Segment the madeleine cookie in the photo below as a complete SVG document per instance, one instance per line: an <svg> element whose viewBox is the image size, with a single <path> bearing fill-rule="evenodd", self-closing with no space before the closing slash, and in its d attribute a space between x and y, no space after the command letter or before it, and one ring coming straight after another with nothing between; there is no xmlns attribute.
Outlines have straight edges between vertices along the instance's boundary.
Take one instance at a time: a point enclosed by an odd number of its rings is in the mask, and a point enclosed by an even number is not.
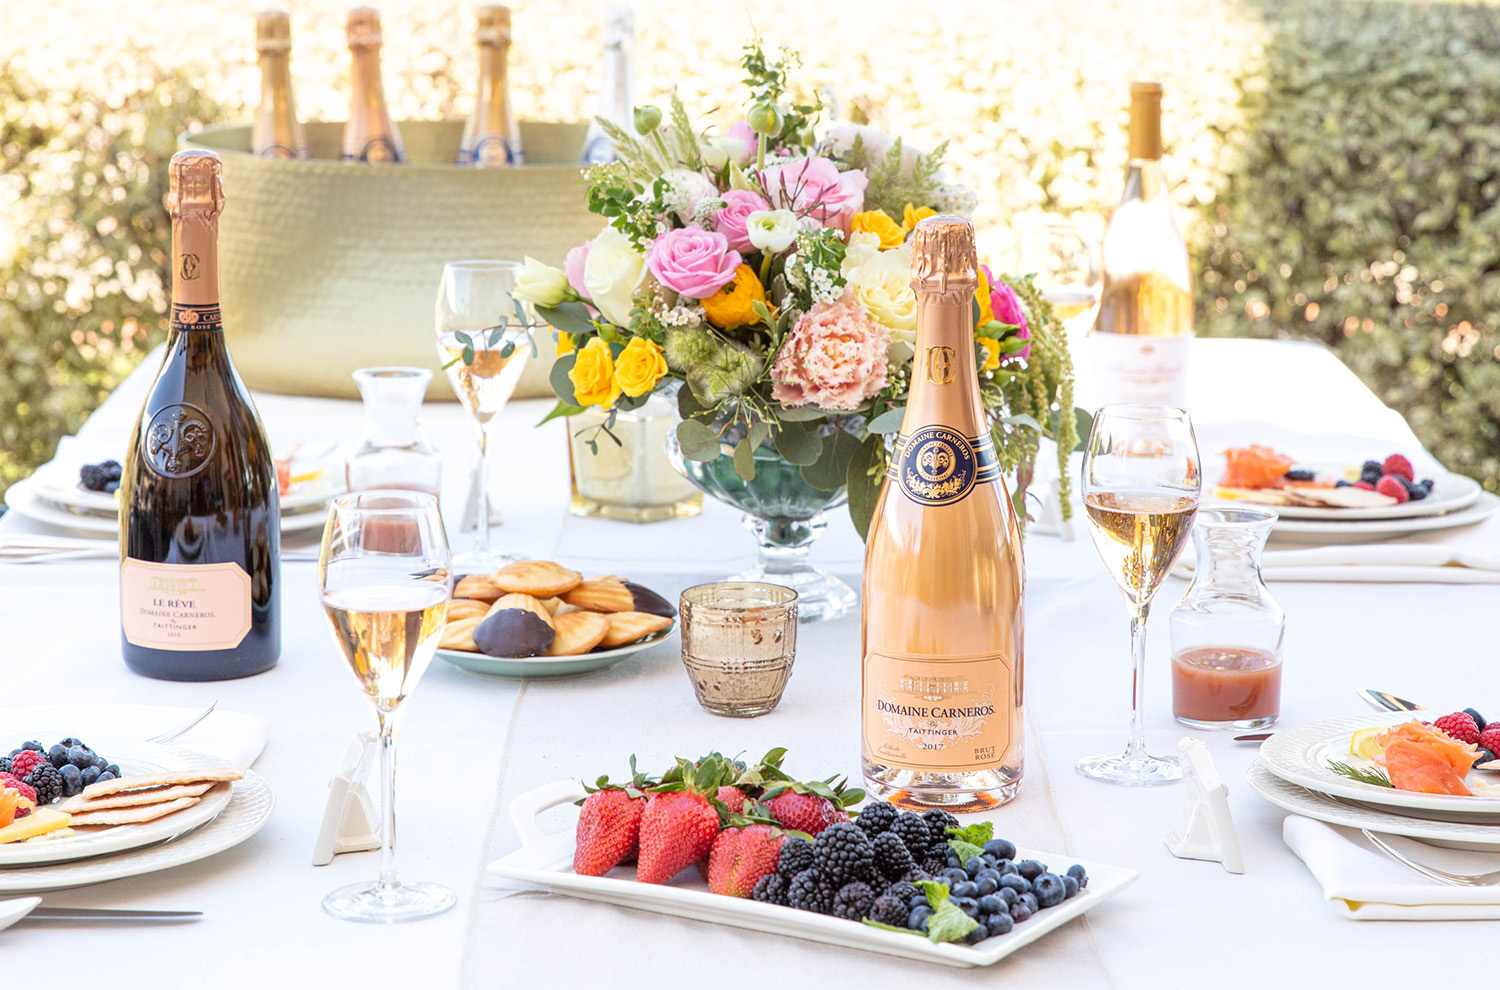
<svg viewBox="0 0 1500 990"><path fill-rule="evenodd" d="M483 618L488 612L490 608L489 604L480 599L454 598L449 604L447 615L447 622L470 618Z"/></svg>
<svg viewBox="0 0 1500 990"><path fill-rule="evenodd" d="M457 581L453 594L454 598L476 599L490 604L505 593L496 585L491 576L475 574L462 577Z"/></svg>
<svg viewBox="0 0 1500 990"><path fill-rule="evenodd" d="M552 625L551 613L541 601L527 594L512 593L503 596L490 606L486 614L493 615L500 611L511 609L522 609L530 612L539 617L550 626Z"/></svg>
<svg viewBox="0 0 1500 990"><path fill-rule="evenodd" d="M538 600L528 595L520 594L508 594L497 601L486 616L473 631L473 639L479 651L489 656L515 658L535 656L548 648L556 637L552 618Z"/></svg>
<svg viewBox="0 0 1500 990"><path fill-rule="evenodd" d="M530 595L539 599L563 594L578 586L582 581L582 574L550 561L520 561L501 568L489 579L503 592Z"/></svg>
<svg viewBox="0 0 1500 990"><path fill-rule="evenodd" d="M610 623L610 627L600 645L606 648L623 646L637 641L668 627L672 622L671 618L638 611L613 612L606 616Z"/></svg>
<svg viewBox="0 0 1500 990"><path fill-rule="evenodd" d="M598 646L609 632L610 620L606 615L587 611L579 611L553 617L557 635L546 651L547 656L570 656L584 654Z"/></svg>
<svg viewBox="0 0 1500 990"><path fill-rule="evenodd" d="M658 594L640 585L612 577L591 579L584 582L562 595L564 603L590 611L608 613L634 611L672 618L676 613L675 608Z"/></svg>
<svg viewBox="0 0 1500 990"><path fill-rule="evenodd" d="M476 627L485 620L483 616L448 621L445 625L439 643L439 648L475 652L479 652L473 634Z"/></svg>

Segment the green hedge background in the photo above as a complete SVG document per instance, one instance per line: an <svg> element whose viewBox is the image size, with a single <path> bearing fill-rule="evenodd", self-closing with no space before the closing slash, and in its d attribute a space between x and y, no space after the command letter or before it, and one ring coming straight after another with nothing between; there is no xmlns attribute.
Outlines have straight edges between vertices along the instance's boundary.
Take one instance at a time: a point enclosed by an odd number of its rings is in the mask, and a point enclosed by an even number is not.
<svg viewBox="0 0 1500 990"><path fill-rule="evenodd" d="M843 116L863 117L926 146L948 139L953 177L979 190L982 246L1003 259L1013 217L1032 210L1066 214L1096 228L1119 194L1128 80L1158 77L1167 87L1165 134L1172 176L1199 273L1199 333L1323 340L1408 421L1442 461L1500 491L1500 77L1500 8L1490 5L1312 0L944 0L939 17L895 0L833 6L785 0L741 4L683 0L640 0L637 6L636 100L655 101L672 88L721 123L736 112L738 48L752 30L803 55L802 83L833 86ZM165 168L178 132L201 123L245 118L258 96L250 2L214 0L185 7L162 0L37 0L6 6L0 52L0 489L31 472L164 334ZM397 117L462 116L475 83L470 4L384 1L386 87ZM591 0L520 0L515 4L514 103L522 117L578 119L593 109L601 6ZM309 0L295 11L293 69L304 118L342 119L348 83L342 0Z"/></svg>

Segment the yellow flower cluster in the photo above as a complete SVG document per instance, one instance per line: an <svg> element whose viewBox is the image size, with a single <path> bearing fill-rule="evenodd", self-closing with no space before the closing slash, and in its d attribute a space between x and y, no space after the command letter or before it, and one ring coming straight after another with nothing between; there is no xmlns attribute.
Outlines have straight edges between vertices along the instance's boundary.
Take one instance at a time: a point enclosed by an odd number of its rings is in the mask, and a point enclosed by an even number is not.
<svg viewBox="0 0 1500 990"><path fill-rule="evenodd" d="M929 207L916 207L909 202L904 205L902 221L898 223L882 209L866 211L854 215L851 221L851 233L870 233L879 238L879 250L885 251L900 247L912 229L921 220L936 214L935 210Z"/></svg>
<svg viewBox="0 0 1500 990"><path fill-rule="evenodd" d="M574 365L568 376L574 387L574 395L579 405L611 409L622 393L633 398L649 393L667 373L668 368L660 346L644 338L632 338L616 359L607 343L601 337L593 337L577 354ZM569 351L577 346L569 339Z"/></svg>
<svg viewBox="0 0 1500 990"><path fill-rule="evenodd" d="M736 270L734 281L701 300L707 319L715 326L728 330L750 325L759 320L754 308L754 302L767 303L766 293L754 270L748 264L740 264Z"/></svg>

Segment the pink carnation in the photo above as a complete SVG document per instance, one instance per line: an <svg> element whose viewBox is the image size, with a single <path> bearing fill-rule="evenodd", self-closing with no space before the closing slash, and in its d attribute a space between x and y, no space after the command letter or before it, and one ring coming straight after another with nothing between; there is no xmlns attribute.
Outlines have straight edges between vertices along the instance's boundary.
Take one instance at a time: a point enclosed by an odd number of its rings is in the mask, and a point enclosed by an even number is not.
<svg viewBox="0 0 1500 990"><path fill-rule="evenodd" d="M749 252L755 250L747 235L746 221L749 214L758 211L768 211L770 207L764 198L752 191L735 189L724 193L723 197L727 203L726 207L717 214L715 225L717 231L725 236L730 247L741 252Z"/></svg>
<svg viewBox="0 0 1500 990"><path fill-rule="evenodd" d="M869 181L863 170L856 169L840 172L832 160L813 156L766 168L760 175L761 183L771 204L777 208L789 209L801 216L810 216L825 226L847 226L849 219L863 208L865 189Z"/></svg>
<svg viewBox="0 0 1500 990"><path fill-rule="evenodd" d="M812 405L824 409L845 411L857 409L865 400L877 394L884 385L888 367L888 329L869 318L849 293L835 303L816 305L800 318L782 347L774 367L772 398L788 406Z"/></svg>
<svg viewBox="0 0 1500 990"><path fill-rule="evenodd" d="M653 241L647 256L647 267L663 286L683 296L693 299L706 298L732 282L741 260L739 252L731 249L724 234L691 227L670 230Z"/></svg>
<svg viewBox="0 0 1500 990"><path fill-rule="evenodd" d="M992 311L997 321L1017 327L1017 331L1013 336L1018 339L1029 340L1031 336L1023 308L1014 290L1008 285L996 281L986 268L986 274L990 278L991 292L990 298ZM1016 354L1003 356L1002 361L1029 358L1032 346L1028 344Z"/></svg>

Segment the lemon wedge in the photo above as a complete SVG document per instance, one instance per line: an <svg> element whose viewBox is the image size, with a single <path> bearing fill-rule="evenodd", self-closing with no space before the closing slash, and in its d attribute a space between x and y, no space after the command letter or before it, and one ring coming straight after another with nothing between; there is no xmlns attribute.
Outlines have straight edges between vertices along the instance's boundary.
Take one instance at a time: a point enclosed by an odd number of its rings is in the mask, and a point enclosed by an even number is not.
<svg viewBox="0 0 1500 990"><path fill-rule="evenodd" d="M1353 755L1366 759L1373 759L1383 752L1383 747L1377 739L1385 730L1382 726L1356 730L1351 737L1350 750Z"/></svg>

